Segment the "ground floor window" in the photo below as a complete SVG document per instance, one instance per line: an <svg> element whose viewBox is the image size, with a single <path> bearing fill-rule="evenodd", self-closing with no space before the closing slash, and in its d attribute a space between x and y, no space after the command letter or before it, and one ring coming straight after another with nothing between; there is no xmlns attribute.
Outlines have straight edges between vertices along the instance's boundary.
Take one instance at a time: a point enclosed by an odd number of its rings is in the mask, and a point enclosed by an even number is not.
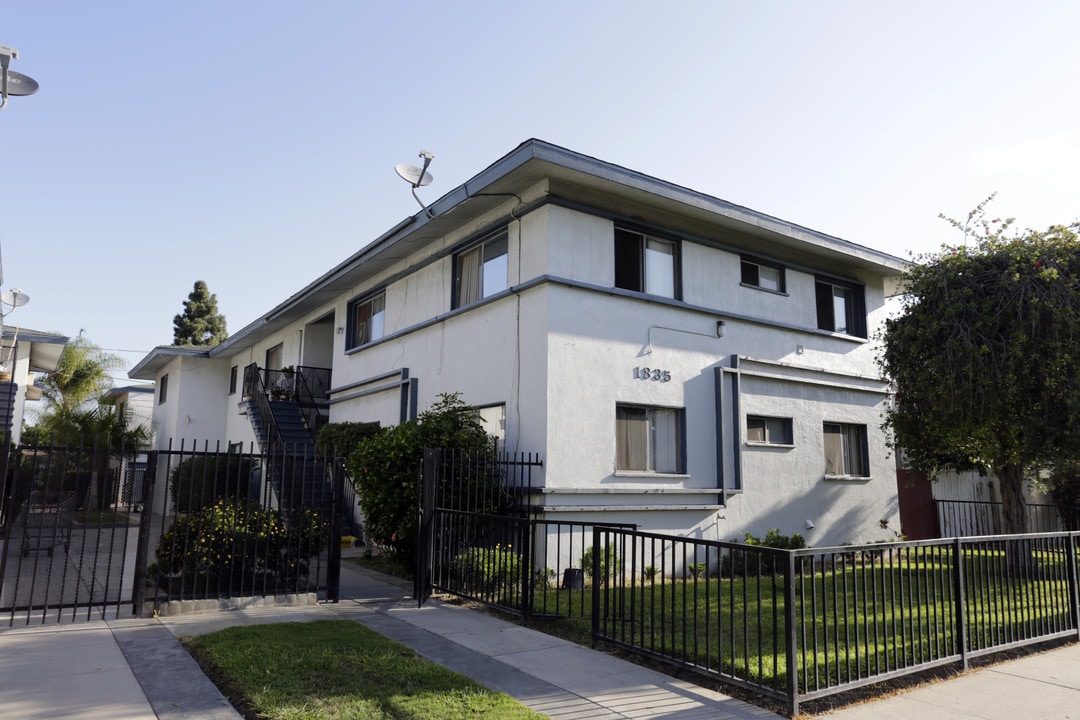
<svg viewBox="0 0 1080 720"><path fill-rule="evenodd" d="M824 435L825 469L826 476L870 477L869 469L866 425L826 422L823 426Z"/></svg>
<svg viewBox="0 0 1080 720"><path fill-rule="evenodd" d="M747 433L747 443L793 445L792 418L785 418L769 417L748 415L746 419Z"/></svg>
<svg viewBox="0 0 1080 720"><path fill-rule="evenodd" d="M684 449L684 409L664 408L618 404L616 408L616 470L679 474L685 472Z"/></svg>

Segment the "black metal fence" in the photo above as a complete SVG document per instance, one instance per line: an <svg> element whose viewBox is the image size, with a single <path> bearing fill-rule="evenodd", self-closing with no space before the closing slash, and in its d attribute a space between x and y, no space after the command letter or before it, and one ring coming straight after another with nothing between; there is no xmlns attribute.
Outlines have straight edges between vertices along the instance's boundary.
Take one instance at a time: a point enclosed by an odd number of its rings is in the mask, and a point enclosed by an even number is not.
<svg viewBox="0 0 1080 720"><path fill-rule="evenodd" d="M998 534L1004 532L1001 516L1001 503L985 501L935 500L942 537L962 537ZM1072 527L1062 519L1057 506L1049 504L1029 503L1026 507L1030 531L1036 533L1071 531L1079 531L1080 527Z"/></svg>
<svg viewBox="0 0 1080 720"><path fill-rule="evenodd" d="M143 601L156 607L173 600L226 599L252 596L312 594L322 599L337 601L342 509L345 480L340 464L316 457L242 453L207 445L186 447L155 452L147 470L153 489L143 521L149 557Z"/></svg>
<svg viewBox="0 0 1080 720"><path fill-rule="evenodd" d="M142 507L139 497L125 481L136 477L140 457L136 452L104 445L72 446L34 446L13 447L0 463L0 587L0 621L8 624L114 618L131 612L135 577L136 552Z"/></svg>
<svg viewBox="0 0 1080 720"><path fill-rule="evenodd" d="M802 702L946 664L961 663L986 653L1061 638L1080 638L1077 551L1080 533L985 537L789 551L596 526L593 530L590 581L587 587L594 640L671 662L787 703L793 716Z"/></svg>

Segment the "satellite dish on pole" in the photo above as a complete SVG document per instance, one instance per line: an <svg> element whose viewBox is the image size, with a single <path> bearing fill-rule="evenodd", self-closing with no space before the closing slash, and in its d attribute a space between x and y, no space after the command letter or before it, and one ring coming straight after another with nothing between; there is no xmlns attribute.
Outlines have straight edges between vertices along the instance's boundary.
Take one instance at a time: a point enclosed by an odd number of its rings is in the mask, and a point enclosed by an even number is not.
<svg viewBox="0 0 1080 720"><path fill-rule="evenodd" d="M28 76L9 70L10 59L19 57L18 50L5 46L0 46L0 111L6 106L9 96L22 96L34 94L39 88L38 83Z"/></svg>
<svg viewBox="0 0 1080 720"><path fill-rule="evenodd" d="M29 301L29 296L18 289L14 289L7 291L3 291L0 295L0 301L14 308L20 307L26 305Z"/></svg>
<svg viewBox="0 0 1080 720"><path fill-rule="evenodd" d="M416 188L428 185L433 181L433 176L426 171L434 157L433 153L426 151L421 151L418 156L424 159L422 168L403 163L397 164L395 170L399 176L411 185L414 197L430 219L435 217L427 208L416 193Z"/></svg>
<svg viewBox="0 0 1080 720"><path fill-rule="evenodd" d="M410 183L413 187L417 187L429 185L433 180L433 176L429 173L418 167L400 162L395 168L398 175L403 179Z"/></svg>
<svg viewBox="0 0 1080 720"><path fill-rule="evenodd" d="M40 87L36 81L28 76L14 71L7 71L8 82L7 93L10 96L26 96L31 95L38 91Z"/></svg>

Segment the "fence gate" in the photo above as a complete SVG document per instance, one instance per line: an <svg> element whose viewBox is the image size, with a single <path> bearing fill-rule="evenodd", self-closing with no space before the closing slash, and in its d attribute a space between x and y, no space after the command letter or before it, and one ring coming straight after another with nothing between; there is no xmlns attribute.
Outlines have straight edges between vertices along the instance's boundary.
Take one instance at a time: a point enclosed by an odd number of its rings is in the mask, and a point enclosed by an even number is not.
<svg viewBox="0 0 1080 720"><path fill-rule="evenodd" d="M543 466L537 454L493 452L468 453L429 449L425 451L420 480L418 519L419 528L414 592L420 606L429 598L434 588L491 604L517 606L524 599L518 586L523 582L522 567L512 556L529 557L531 496L534 486L533 470Z"/></svg>
<svg viewBox="0 0 1080 720"><path fill-rule="evenodd" d="M0 625L24 624L127 617L132 615L147 455L105 448L20 446L0 460Z"/></svg>

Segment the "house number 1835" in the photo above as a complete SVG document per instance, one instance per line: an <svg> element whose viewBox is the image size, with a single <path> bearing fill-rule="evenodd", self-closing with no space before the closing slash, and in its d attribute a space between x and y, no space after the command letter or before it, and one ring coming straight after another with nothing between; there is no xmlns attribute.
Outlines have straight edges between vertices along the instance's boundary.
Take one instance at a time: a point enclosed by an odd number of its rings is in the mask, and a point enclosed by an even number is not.
<svg viewBox="0 0 1080 720"><path fill-rule="evenodd" d="M633 374L634 379L659 382L667 382L671 380L671 375L669 370L664 370L646 367L634 367Z"/></svg>

